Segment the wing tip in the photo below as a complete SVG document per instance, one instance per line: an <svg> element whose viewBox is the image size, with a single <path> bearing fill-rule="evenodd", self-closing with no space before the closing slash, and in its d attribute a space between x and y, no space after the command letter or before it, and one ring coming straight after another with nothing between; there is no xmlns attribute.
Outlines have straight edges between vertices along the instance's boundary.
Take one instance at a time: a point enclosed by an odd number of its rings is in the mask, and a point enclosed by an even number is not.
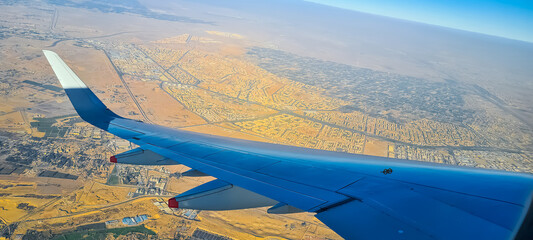
<svg viewBox="0 0 533 240"><path fill-rule="evenodd" d="M47 59L52 56L58 56L57 53L54 52L50 50L47 50L43 49L42 51L43 53Z"/></svg>
<svg viewBox="0 0 533 240"><path fill-rule="evenodd" d="M87 86L83 82L61 58L58 54L52 51L48 50L42 50L42 51L49 63L58 79L60 83L64 89L87 89Z"/></svg>

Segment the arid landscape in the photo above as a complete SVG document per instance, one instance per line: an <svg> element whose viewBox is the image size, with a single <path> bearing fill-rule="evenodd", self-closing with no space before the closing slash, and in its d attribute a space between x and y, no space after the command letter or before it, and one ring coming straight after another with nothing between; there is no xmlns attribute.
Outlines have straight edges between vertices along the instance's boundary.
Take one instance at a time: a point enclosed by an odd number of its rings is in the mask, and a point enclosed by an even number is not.
<svg viewBox="0 0 533 240"><path fill-rule="evenodd" d="M189 168L181 165L160 167L114 165L108 162L110 156L135 148L132 144L89 125L77 116L40 50L46 49L57 52L108 107L121 116L151 123L203 133L310 148L474 167L533 173L533 143L530 81L522 88L512 87L524 81L521 70L514 73L517 80L503 89L495 79L479 80L474 67L450 75L441 71L455 68L442 57L442 68L424 70L408 61L398 68L393 59L380 65L379 56L366 60L359 54L357 63L326 48L304 55L303 46L293 47L294 42L277 37L274 27L247 30L237 19L250 19L249 13L215 5L202 12L186 12L176 15L166 13L155 3L136 3L127 9L120 3L108 5L103 1L88 3L84 1L0 1L0 211L0 239L77 239L83 237L98 239L201 239L208 235L211 239L342 239L309 213L281 215L267 214L265 208L220 212L169 209L166 203L167 199L214 178L208 177L191 178L180 175ZM130 225L125 219L140 216L148 218ZM184 2L184 9L207 3ZM179 13L179 2L167 5ZM521 43L528 52L533 46ZM489 45L499 41L487 40Z"/></svg>

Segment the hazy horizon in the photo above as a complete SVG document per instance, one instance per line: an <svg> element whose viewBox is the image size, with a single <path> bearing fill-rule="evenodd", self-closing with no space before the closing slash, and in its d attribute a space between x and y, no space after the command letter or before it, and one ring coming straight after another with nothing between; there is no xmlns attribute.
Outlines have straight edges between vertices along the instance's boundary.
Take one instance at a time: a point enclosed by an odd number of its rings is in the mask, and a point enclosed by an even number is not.
<svg viewBox="0 0 533 240"><path fill-rule="evenodd" d="M477 1L473 0L456 2L452 1L427 1L411 0L398 2L398 1L381 0L375 1L360 1L338 0L331 1L317 0L306 0L306 1L328 6L354 11L421 23L455 29L526 42L533 43L533 31L530 29L533 24L533 2L515 1Z"/></svg>

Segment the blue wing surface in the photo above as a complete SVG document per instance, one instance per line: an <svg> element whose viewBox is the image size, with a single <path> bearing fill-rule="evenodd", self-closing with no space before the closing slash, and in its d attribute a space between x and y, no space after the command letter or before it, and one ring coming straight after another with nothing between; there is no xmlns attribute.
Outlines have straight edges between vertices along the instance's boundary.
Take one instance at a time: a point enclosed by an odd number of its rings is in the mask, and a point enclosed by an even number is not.
<svg viewBox="0 0 533 240"><path fill-rule="evenodd" d="M346 239L533 239L530 207L533 189L533 177L529 174L470 168L362 155L333 152L221 137L168 128L121 117L109 110L60 58L57 54L45 49L44 53L78 114L86 121L97 127L136 144L145 149L232 184L275 200L315 214L317 218Z"/></svg>

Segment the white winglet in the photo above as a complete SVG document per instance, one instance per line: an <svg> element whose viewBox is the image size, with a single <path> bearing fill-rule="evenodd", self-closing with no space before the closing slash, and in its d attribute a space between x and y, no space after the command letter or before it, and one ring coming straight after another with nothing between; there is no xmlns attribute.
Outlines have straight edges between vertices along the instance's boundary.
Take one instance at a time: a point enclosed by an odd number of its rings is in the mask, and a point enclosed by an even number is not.
<svg viewBox="0 0 533 240"><path fill-rule="evenodd" d="M43 50L43 52L64 89L81 88L88 88L79 78L68 66L56 53L48 50Z"/></svg>

